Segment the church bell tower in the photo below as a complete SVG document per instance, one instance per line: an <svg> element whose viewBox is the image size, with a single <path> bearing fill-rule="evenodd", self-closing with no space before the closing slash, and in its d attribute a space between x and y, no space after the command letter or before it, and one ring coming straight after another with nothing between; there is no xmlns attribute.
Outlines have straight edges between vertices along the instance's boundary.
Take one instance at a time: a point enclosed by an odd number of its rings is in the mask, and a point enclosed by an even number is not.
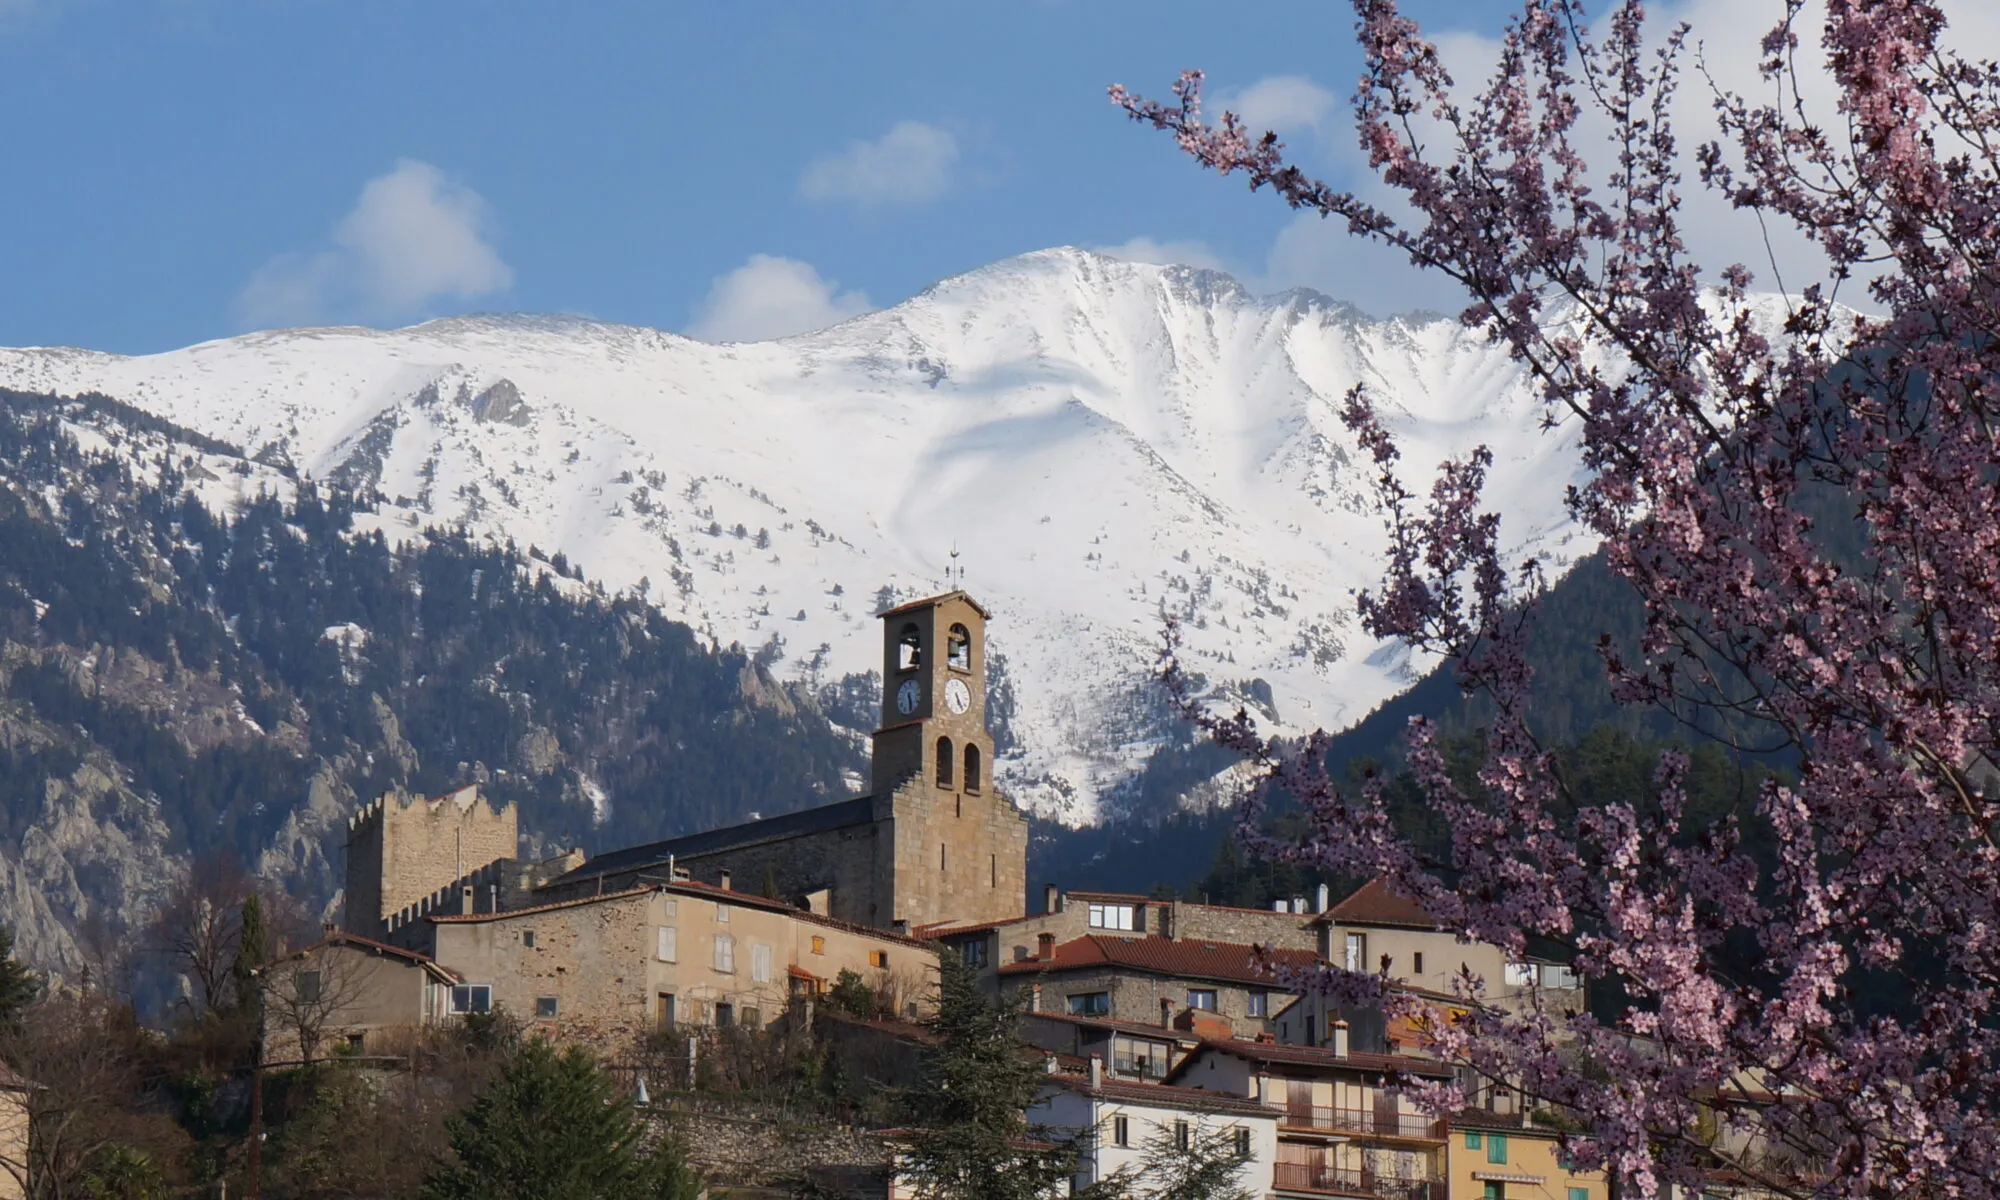
<svg viewBox="0 0 2000 1200"><path fill-rule="evenodd" d="M986 726L985 624L990 614L965 592L956 590L889 609L881 614L884 634L883 690L880 726L874 735L872 791L881 795L916 776L953 793L978 794L992 790L993 743Z"/></svg>

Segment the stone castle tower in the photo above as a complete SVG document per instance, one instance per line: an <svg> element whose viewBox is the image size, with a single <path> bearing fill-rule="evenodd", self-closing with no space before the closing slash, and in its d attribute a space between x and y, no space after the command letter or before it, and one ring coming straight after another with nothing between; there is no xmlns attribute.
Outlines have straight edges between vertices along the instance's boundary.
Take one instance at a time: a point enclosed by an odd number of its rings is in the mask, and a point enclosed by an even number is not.
<svg viewBox="0 0 2000 1200"><path fill-rule="evenodd" d="M518 815L514 804L495 810L472 785L435 798L413 797L394 791L365 806L350 819L346 855L343 925L346 932L380 939L397 923L425 913L471 911L461 892L461 885L492 873L487 869L497 862L513 860L518 852Z"/></svg>

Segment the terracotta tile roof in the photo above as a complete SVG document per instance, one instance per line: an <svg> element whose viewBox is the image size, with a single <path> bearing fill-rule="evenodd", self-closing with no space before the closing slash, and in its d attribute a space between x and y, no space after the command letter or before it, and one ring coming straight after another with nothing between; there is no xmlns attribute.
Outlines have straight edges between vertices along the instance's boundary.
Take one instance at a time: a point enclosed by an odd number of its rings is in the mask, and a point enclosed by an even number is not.
<svg viewBox="0 0 2000 1200"><path fill-rule="evenodd" d="M1344 1056L1334 1054L1332 1049L1244 1039L1207 1040L1169 1075L1169 1080L1186 1071L1202 1054L1211 1052L1234 1056L1259 1065L1399 1073L1444 1078L1453 1076L1453 1066L1442 1061L1405 1055L1352 1052Z"/></svg>
<svg viewBox="0 0 2000 1200"><path fill-rule="evenodd" d="M944 921L915 927L912 932L914 937L925 940L940 939L975 932L987 931L1044 917L1050 914L1027 914L1019 916L992 920L983 922L963 923Z"/></svg>
<svg viewBox="0 0 2000 1200"><path fill-rule="evenodd" d="M1125 893L1079 889L1063 892L1065 901L1072 898L1088 901L1108 901L1128 902L1137 904L1152 903L1169 903L1151 896L1133 893Z"/></svg>
<svg viewBox="0 0 2000 1200"><path fill-rule="evenodd" d="M1004 975L1110 966L1165 975L1244 983L1274 982L1272 966L1310 968L1320 961L1311 951L1262 948L1246 944L1157 937L1116 937L1089 935L1056 945L1052 957L1004 963L997 969Z"/></svg>
<svg viewBox="0 0 2000 1200"><path fill-rule="evenodd" d="M1438 928L1438 921L1418 904L1392 891L1381 879L1377 878L1369 881L1316 920L1315 924L1330 922L1341 924L1372 925L1434 930Z"/></svg>
<svg viewBox="0 0 2000 1200"><path fill-rule="evenodd" d="M1186 1111L1226 1113L1276 1118L1280 1110L1250 1099L1198 1088L1107 1078L1102 1079L1096 1087L1091 1086L1087 1076L1051 1074L1047 1083L1099 1099Z"/></svg>
<svg viewBox="0 0 2000 1200"><path fill-rule="evenodd" d="M282 962L302 958L314 951L333 945L351 946L409 961L445 978L456 981L460 978L458 974L425 954L344 931L328 931L319 941L283 956L275 961Z"/></svg>
<svg viewBox="0 0 2000 1200"><path fill-rule="evenodd" d="M954 598L963 600L988 620L992 620L992 614L962 589L953 589L949 591L911 601L885 610L877 614L877 618L887 618L931 607Z"/></svg>
<svg viewBox="0 0 2000 1200"><path fill-rule="evenodd" d="M1049 1020L1086 1028L1099 1029L1170 1041L1198 1041L1187 1032L1159 1025L1053 1012L1022 1012L1021 1020Z"/></svg>

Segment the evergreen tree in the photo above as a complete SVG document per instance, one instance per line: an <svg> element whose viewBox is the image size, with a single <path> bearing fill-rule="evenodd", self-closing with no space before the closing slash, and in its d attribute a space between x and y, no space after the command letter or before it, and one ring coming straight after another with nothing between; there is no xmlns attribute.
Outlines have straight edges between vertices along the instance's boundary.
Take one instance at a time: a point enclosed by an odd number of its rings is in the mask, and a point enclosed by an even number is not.
<svg viewBox="0 0 2000 1200"><path fill-rule="evenodd" d="M1039 1058L1024 1051L1016 1035L1018 1002L991 998L982 991L974 973L952 954L940 955L939 1009L925 1024L937 1041L926 1059L922 1078L909 1097L909 1116L915 1127L897 1168L920 1200L1041 1200L1066 1188L1075 1166L1079 1139L1030 1124L1025 1113L1047 1081Z"/></svg>
<svg viewBox="0 0 2000 1200"><path fill-rule="evenodd" d="M1192 1122L1157 1125L1142 1146L1139 1170L1106 1182L1122 1194L1145 1200L1252 1200L1254 1193L1245 1183L1246 1156L1236 1128L1215 1125L1199 1117Z"/></svg>
<svg viewBox="0 0 2000 1200"><path fill-rule="evenodd" d="M23 1012L41 995L42 979L20 962L14 955L14 937L10 927L0 925L0 1031L10 1032L19 1029Z"/></svg>
<svg viewBox="0 0 2000 1200"><path fill-rule="evenodd" d="M253 891L240 904L237 942L230 972L238 1009L247 1012L254 1010L259 991L257 973L270 959L270 941L260 897Z"/></svg>
<svg viewBox="0 0 2000 1200"><path fill-rule="evenodd" d="M699 1187L675 1144L664 1140L649 1146L645 1122L583 1050L574 1046L560 1053L538 1037L522 1045L470 1109L447 1122L451 1157L436 1164L423 1182L422 1200L692 1200Z"/></svg>

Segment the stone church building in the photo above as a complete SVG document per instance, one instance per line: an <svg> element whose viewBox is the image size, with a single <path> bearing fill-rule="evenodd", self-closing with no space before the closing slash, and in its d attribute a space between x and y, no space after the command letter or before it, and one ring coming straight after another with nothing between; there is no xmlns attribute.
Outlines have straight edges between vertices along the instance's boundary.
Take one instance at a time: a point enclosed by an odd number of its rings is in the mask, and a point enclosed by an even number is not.
<svg viewBox="0 0 2000 1200"><path fill-rule="evenodd" d="M430 940L418 930L432 918L502 912L683 881L757 893L774 883L779 898L814 915L896 934L939 923L1004 920L1026 911L1026 817L994 786L993 742L986 723L985 627L990 614L967 593L955 590L884 611L881 722L873 737L871 790L868 795L587 858L575 851L544 862L518 861L518 816L512 804L495 811L471 787L428 801L386 796L351 820L347 851L345 932L407 945Z"/></svg>

